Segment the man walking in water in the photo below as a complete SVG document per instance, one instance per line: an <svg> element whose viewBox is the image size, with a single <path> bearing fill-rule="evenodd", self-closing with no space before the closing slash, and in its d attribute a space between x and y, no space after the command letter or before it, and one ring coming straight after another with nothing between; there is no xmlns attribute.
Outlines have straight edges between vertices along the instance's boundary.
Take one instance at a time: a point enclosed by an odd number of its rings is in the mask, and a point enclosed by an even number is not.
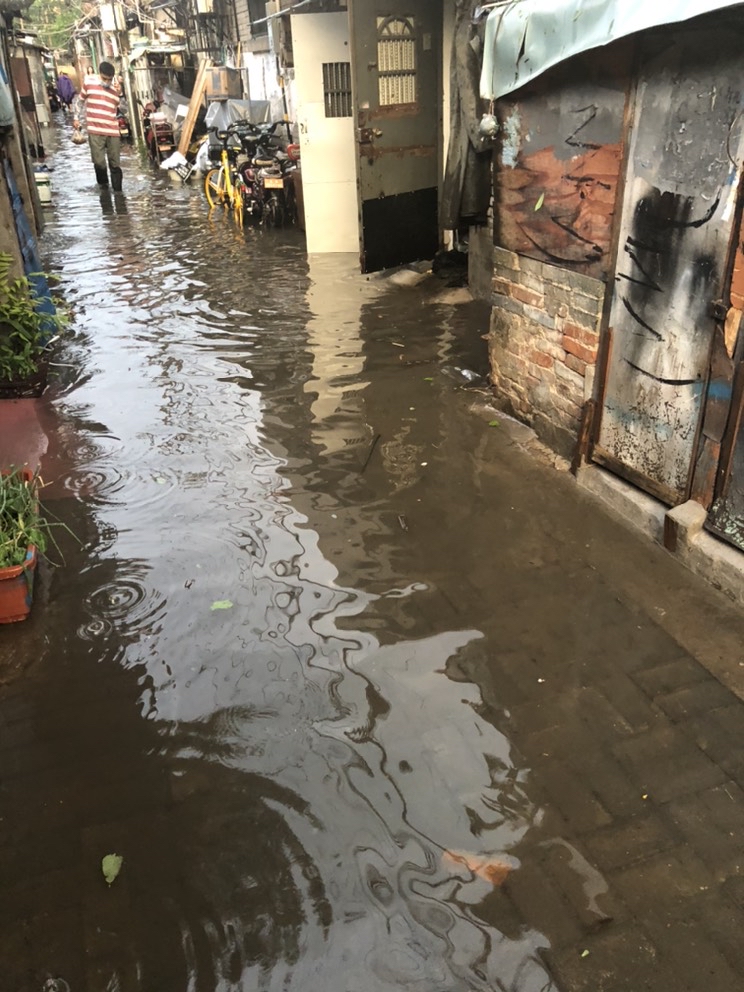
<svg viewBox="0 0 744 992"><path fill-rule="evenodd" d="M99 64L99 75L86 75L78 99L78 106L84 108L91 156L98 184L102 187L108 187L108 170L110 170L113 191L122 191L122 171L120 165L120 149L121 143L118 119L118 111L122 93L114 80L115 68L111 63L104 61ZM80 128L79 112L76 112L73 124L76 130Z"/></svg>

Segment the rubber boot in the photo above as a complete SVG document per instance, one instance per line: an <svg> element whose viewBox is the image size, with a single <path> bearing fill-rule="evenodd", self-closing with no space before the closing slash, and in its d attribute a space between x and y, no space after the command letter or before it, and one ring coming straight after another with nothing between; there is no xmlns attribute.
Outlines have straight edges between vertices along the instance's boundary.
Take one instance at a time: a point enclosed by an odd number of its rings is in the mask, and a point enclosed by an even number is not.
<svg viewBox="0 0 744 992"><path fill-rule="evenodd" d="M115 192L121 192L122 188L122 177L123 179L122 169L117 167L111 167L110 171L111 173L111 179L112 187Z"/></svg>
<svg viewBox="0 0 744 992"><path fill-rule="evenodd" d="M108 176L107 171L105 167L98 166L94 166L95 170L96 177L97 183L102 186L108 187Z"/></svg>

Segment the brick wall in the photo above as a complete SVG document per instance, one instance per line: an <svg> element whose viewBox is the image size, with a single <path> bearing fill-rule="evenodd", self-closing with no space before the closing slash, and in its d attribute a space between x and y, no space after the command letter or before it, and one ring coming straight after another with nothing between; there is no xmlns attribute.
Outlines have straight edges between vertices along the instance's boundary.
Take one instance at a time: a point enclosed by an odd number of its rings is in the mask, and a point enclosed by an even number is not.
<svg viewBox="0 0 744 992"><path fill-rule="evenodd" d="M235 0L234 6L236 16L238 40L244 44L251 40L250 17L247 0Z"/></svg>
<svg viewBox="0 0 744 992"><path fill-rule="evenodd" d="M583 404L592 396L599 338L599 324L605 288L602 281L495 247L494 252L491 324L489 342L491 372L497 399L505 409L534 427L540 437L555 450L567 457L571 455L576 442Z"/></svg>

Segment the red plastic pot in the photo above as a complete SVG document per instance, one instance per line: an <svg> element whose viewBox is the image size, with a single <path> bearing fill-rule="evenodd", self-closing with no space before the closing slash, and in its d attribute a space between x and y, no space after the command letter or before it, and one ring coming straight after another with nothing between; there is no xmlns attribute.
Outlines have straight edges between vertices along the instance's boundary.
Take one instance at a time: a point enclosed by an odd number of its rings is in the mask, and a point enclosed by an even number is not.
<svg viewBox="0 0 744 992"><path fill-rule="evenodd" d="M8 623L20 621L26 619L32 606L34 577L37 561L37 549L33 544L28 548L25 561L19 565L4 568L0 568L0 623Z"/></svg>

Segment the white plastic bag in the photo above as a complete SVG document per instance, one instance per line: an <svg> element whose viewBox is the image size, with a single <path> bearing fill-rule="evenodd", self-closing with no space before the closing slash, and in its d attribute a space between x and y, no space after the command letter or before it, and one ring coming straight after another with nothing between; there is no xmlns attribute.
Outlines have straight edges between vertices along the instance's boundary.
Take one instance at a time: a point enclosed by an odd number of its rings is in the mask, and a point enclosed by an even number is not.
<svg viewBox="0 0 744 992"><path fill-rule="evenodd" d="M169 170L174 168L177 166L184 166L188 164L186 159L180 152L176 151L160 163L160 168L164 170Z"/></svg>
<svg viewBox="0 0 744 992"><path fill-rule="evenodd" d="M201 174L206 174L213 166L209 156L209 139L207 138L200 145L195 158L195 169Z"/></svg>

